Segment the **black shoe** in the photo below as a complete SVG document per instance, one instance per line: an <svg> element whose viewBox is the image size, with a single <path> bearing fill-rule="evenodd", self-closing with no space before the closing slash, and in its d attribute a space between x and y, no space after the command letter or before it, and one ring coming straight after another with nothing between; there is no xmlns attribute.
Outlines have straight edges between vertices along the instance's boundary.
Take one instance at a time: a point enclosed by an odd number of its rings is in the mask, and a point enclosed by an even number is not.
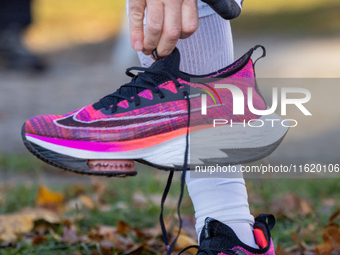
<svg viewBox="0 0 340 255"><path fill-rule="evenodd" d="M198 250L197 255L253 255L257 254L268 255L276 255L271 237L270 232L275 223L274 215L262 214L255 218L254 231L254 237L259 249L253 248L241 242L232 229L228 226L212 218L206 218L205 225L202 230L200 238L200 246L190 246L181 251L179 255L183 252L191 248L197 248Z"/></svg>

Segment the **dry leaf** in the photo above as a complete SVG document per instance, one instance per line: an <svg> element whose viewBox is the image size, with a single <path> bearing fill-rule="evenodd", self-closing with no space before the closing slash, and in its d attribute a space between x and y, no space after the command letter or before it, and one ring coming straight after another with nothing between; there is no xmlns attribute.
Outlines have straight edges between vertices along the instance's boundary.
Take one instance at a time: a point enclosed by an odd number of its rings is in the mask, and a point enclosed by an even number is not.
<svg viewBox="0 0 340 255"><path fill-rule="evenodd" d="M94 207L94 202L89 197L84 195L80 195L79 198L81 202L85 207L89 209L93 209Z"/></svg>
<svg viewBox="0 0 340 255"><path fill-rule="evenodd" d="M338 210L331 215L329 220L329 224L331 224L338 220L340 215L340 209Z"/></svg>
<svg viewBox="0 0 340 255"><path fill-rule="evenodd" d="M68 227L68 224L65 224L62 229L62 234L63 232L62 239L63 241L69 244L74 244L78 242L79 240L77 233L76 228L74 224L70 224Z"/></svg>
<svg viewBox="0 0 340 255"><path fill-rule="evenodd" d="M180 236L179 236L175 246L175 250L181 250L187 247L187 246L194 245L198 245L198 244L195 240L183 233L181 233ZM190 249L186 252L195 255L197 253L197 249Z"/></svg>
<svg viewBox="0 0 340 255"><path fill-rule="evenodd" d="M115 233L117 229L116 227L102 225L102 226L99 227L97 231L98 235L103 236L113 233Z"/></svg>
<svg viewBox="0 0 340 255"><path fill-rule="evenodd" d="M59 193L55 193L51 191L46 187L44 186L39 187L39 188L36 200L36 204L37 206L59 211L60 210L63 208L63 201L64 199L63 194Z"/></svg>
<svg viewBox="0 0 340 255"><path fill-rule="evenodd" d="M43 242L47 239L46 236L40 235L39 235L35 237L32 242L34 244L39 244Z"/></svg>
<svg viewBox="0 0 340 255"><path fill-rule="evenodd" d="M329 225L326 231L326 234L329 240L332 245L332 247L336 250L340 250L340 232L337 226L331 225L330 227Z"/></svg>
<svg viewBox="0 0 340 255"><path fill-rule="evenodd" d="M290 255L290 253L284 250L280 244L278 244L276 251L275 249L275 254L278 255Z"/></svg>
<svg viewBox="0 0 340 255"><path fill-rule="evenodd" d="M115 233L117 229L116 227L106 226L103 225L98 228L94 237L92 238L99 240L103 240L110 241L112 243L115 239Z"/></svg>
<svg viewBox="0 0 340 255"><path fill-rule="evenodd" d="M300 242L300 238L298 234L295 232L293 232L290 234L292 238L295 243L299 243Z"/></svg>
<svg viewBox="0 0 340 255"><path fill-rule="evenodd" d="M98 209L103 212L108 212L112 210L112 205L108 204L103 204L105 205L100 205Z"/></svg>
<svg viewBox="0 0 340 255"><path fill-rule="evenodd" d="M323 242L324 243L317 245L316 249L316 253L319 255L327 255L332 253L334 249L326 233L322 234Z"/></svg>
<svg viewBox="0 0 340 255"><path fill-rule="evenodd" d="M21 214L30 216L34 221L43 220L49 223L53 224L57 224L61 222L61 220L60 216L56 213L50 210L42 208L37 208L31 209L33 208L26 208L22 210Z"/></svg>
<svg viewBox="0 0 340 255"><path fill-rule="evenodd" d="M23 232L28 232L32 230L34 226L34 220L29 215L25 215L19 213L15 214L0 215L0 241L7 242L13 242L17 240L17 234Z"/></svg>
<svg viewBox="0 0 340 255"><path fill-rule="evenodd" d="M175 246L175 250L181 250L187 247L187 246L194 245L198 245L197 241L187 235L187 233L182 229ZM177 236L178 232L178 227L174 227L173 230L173 236ZM195 250L191 249L187 251L189 252L187 253L195 254L197 253L197 249Z"/></svg>
<svg viewBox="0 0 340 255"><path fill-rule="evenodd" d="M323 243L318 245L317 246L316 250L317 254L321 255L326 255L330 254L335 250L340 250L340 232L337 225L329 225L326 230L324 234L322 235L323 241Z"/></svg>
<svg viewBox="0 0 340 255"><path fill-rule="evenodd" d="M28 232L32 230L34 226L35 221L43 220L47 222L52 224L59 223L60 219L58 215L48 210L40 208L34 209L25 209L21 211L23 212L12 214L0 215L0 241L12 242L17 240L17 234L23 232Z"/></svg>
<svg viewBox="0 0 340 255"><path fill-rule="evenodd" d="M134 246L129 249L123 252L126 254L131 255L137 255L142 254L143 248L144 248L142 244L135 244Z"/></svg>
<svg viewBox="0 0 340 255"><path fill-rule="evenodd" d="M310 204L307 200L299 198L295 193L289 193L284 195L281 199L276 200L273 205L273 211L278 215L283 215L287 217L294 218L294 213L297 213L302 216L306 216L311 213L313 212L313 210Z"/></svg>
<svg viewBox="0 0 340 255"><path fill-rule="evenodd" d="M98 245L100 245L101 253L104 255L108 254L109 255L113 254L112 253L113 247L113 243L110 241L103 241Z"/></svg>
<svg viewBox="0 0 340 255"><path fill-rule="evenodd" d="M129 232L130 228L130 226L126 223L122 221L119 221L118 224L117 229L117 233L124 236L125 235Z"/></svg>

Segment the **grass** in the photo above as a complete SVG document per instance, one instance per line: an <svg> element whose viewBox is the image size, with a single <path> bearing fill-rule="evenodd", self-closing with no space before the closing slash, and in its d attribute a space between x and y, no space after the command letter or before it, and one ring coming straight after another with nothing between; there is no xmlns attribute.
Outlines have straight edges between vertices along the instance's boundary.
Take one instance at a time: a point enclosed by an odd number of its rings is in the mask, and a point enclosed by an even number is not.
<svg viewBox="0 0 340 255"><path fill-rule="evenodd" d="M263 202L254 204L250 201L250 205L251 211L259 213L263 211L268 213L272 213L277 217L277 222L272 232L273 239L276 244L280 243L284 247L291 247L295 243L290 234L297 232L301 239L307 243L313 245L321 243L322 232L328 223L331 215L340 208L340 184L338 179L275 179L253 180L248 180L247 185L251 187L250 192L254 193L263 198ZM284 195L290 193L294 193L300 198L310 202L312 213L306 216L299 214L299 211L292 212L293 218L283 215L275 215L275 208L278 204L280 200ZM328 207L325 202L330 199L335 203ZM314 231L309 231L310 226L316 227Z"/></svg>
<svg viewBox="0 0 340 255"><path fill-rule="evenodd" d="M99 185L105 186L105 192L101 195L100 200L102 204L109 205L109 209L104 211L96 207L92 209L79 209L65 213L64 218L70 218L81 217L76 221L78 230L82 233L86 233L92 229L103 225L116 226L119 221L127 222L130 226L140 228L152 227L158 224L160 203L148 202L143 206L135 205L133 197L135 193L143 194L146 198L150 194L157 195L161 195L165 185L167 173L165 173L139 166L139 172L138 177L132 178L114 178L110 179L104 178L94 178L94 180L100 179ZM26 207L34 208L39 184L35 183L28 184L22 183L17 185L13 184L0 183L0 214L8 214L18 212ZM95 244L78 244L69 246L56 241L50 234L47 234L47 239L42 243L35 245L29 242L22 241L14 248L9 247L5 248L0 248L0 254L20 254L24 255L29 254L72 254L75 250L81 254L88 254L86 250L92 250L96 248ZM51 190L63 193L66 201L70 201L75 198L79 192L83 193L90 197L96 192L95 186L91 184L83 184L79 182L65 184L61 183L48 185ZM31 169L23 167L14 172L16 166L22 166L23 162L20 163L20 157L2 155L0 163L0 174L3 173L5 168L10 167L12 174L27 174ZM180 187L179 174L177 174L171 190L168 196L177 202L178 193ZM194 214L192 203L186 191L183 203L182 212L185 214ZM165 208L165 216L175 214L176 204L172 204L172 208ZM40 163L31 161L31 168L41 168ZM32 172L33 178L39 178L40 172ZM52 167L45 166L49 172L53 171ZM61 234L61 229L55 229L57 234ZM63 171L58 170L61 176L65 175ZM46 178L53 178L53 176L48 177L48 173ZM90 246L85 249L84 245ZM29 160L24 157L24 161ZM13 163L16 158L17 162Z"/></svg>
<svg viewBox="0 0 340 255"><path fill-rule="evenodd" d="M306 215L301 215L298 211L293 212L293 216L281 215L277 212L279 217L272 234L275 245L279 243L284 247L292 247L295 243L291 233L295 233L310 246L321 242L322 231L328 223L330 215L340 207L340 182L336 179L249 179L247 183L251 210L255 215L262 212L274 212L276 203L286 194L295 193L300 198L310 202L313 213ZM132 226L141 228L154 226L158 223L159 211L159 204L151 203L144 207L138 207L134 202L133 197L136 192L143 194L147 197L153 194L161 194L164 188L167 176L162 172L138 165L139 172L138 177L122 179L106 179L102 182L106 187L105 192L101 197L102 202L111 206L109 210L103 211L96 208L89 210L74 212L77 214L81 213L82 217L77 223L78 229L85 233L95 227L102 225L116 225L119 220L127 222ZM10 213L19 211L25 207L34 207L38 184L27 185L23 183L19 185L10 185L2 184L0 191L0 213ZM72 254L73 251L77 251L81 254L87 254L84 246L80 245L64 246L57 243L48 234L48 239L41 244L35 245L23 242L15 248L8 248L0 250L0 254ZM79 189L89 196L95 192L93 185L76 183L66 185L61 183L48 186L51 190L63 192L66 200L70 200L77 195ZM0 174L6 167L21 168L17 171L24 173L31 170L21 166L29 162L24 158L22 163L19 156L14 164L14 158L2 156L0 163ZM182 207L183 214L194 214L193 207L187 192ZM180 185L178 173L175 179L169 197L178 198ZM166 210L166 215L175 214L176 203ZM325 201L330 199L335 202L330 206L325 206ZM30 168L41 168L40 163L35 162ZM74 217L71 212L64 217ZM39 175L38 171L32 175ZM311 226L315 228L310 231ZM260 197L260 202L256 201Z"/></svg>

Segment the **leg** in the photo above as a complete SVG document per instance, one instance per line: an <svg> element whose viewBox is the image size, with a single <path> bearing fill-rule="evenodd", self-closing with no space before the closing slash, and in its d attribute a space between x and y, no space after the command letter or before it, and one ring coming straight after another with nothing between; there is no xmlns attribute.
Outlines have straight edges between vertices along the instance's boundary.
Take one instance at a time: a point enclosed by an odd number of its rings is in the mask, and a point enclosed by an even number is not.
<svg viewBox="0 0 340 255"><path fill-rule="evenodd" d="M252 226L254 219L250 213L247 198L247 194L244 179L240 178L229 178L225 179L221 178L202 179L190 178L189 172L186 180L190 196L194 204L196 215L196 229L198 236L203 228L205 218L210 217L214 218L230 226L241 240L250 246L257 248L252 231ZM216 14L214 14L200 19L200 25L198 30L190 37L184 40L180 40L177 46L181 53L181 62L180 67L182 71L192 74L206 74L222 68L232 63L233 59L233 46L230 23ZM151 57L138 52L138 55L143 66L149 66L154 62Z"/></svg>

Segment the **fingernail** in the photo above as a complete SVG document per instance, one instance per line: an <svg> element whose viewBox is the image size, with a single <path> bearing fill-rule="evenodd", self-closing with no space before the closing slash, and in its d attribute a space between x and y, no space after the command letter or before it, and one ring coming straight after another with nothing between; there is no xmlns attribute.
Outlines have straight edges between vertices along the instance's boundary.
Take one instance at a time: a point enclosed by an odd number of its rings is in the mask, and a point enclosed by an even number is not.
<svg viewBox="0 0 340 255"><path fill-rule="evenodd" d="M143 49L143 45L141 41L139 41L135 42L135 43L134 47L135 45L134 49L137 51L142 51Z"/></svg>

